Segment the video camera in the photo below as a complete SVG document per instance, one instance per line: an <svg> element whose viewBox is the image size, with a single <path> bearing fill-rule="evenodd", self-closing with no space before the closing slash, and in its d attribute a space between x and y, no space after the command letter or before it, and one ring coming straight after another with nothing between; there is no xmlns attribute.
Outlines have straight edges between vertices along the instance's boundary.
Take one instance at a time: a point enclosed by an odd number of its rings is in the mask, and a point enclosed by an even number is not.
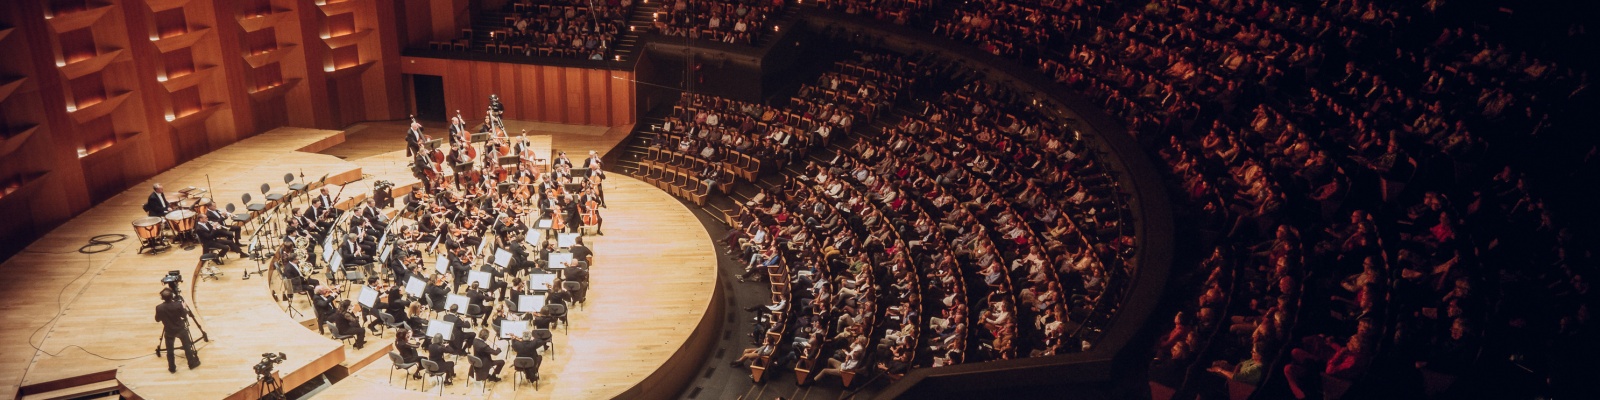
<svg viewBox="0 0 1600 400"><path fill-rule="evenodd" d="M179 284L183 282L182 276L180 270L170 270L166 275L161 278L161 282L167 285L174 295L181 295L181 290Z"/></svg>
<svg viewBox="0 0 1600 400"><path fill-rule="evenodd" d="M286 360L286 355L281 352L277 353L263 353L261 361L253 367L256 374L262 378L270 378L274 370L274 366Z"/></svg>

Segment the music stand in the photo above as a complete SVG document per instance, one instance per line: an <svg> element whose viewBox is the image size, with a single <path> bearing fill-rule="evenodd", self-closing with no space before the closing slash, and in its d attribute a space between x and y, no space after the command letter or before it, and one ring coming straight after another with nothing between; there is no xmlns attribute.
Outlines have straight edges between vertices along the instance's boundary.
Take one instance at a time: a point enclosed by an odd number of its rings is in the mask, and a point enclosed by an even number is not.
<svg viewBox="0 0 1600 400"><path fill-rule="evenodd" d="M563 249L572 247L576 242L577 238L581 236L579 233L569 233L564 232L560 233L557 233L557 247Z"/></svg>
<svg viewBox="0 0 1600 400"><path fill-rule="evenodd" d="M428 327L426 331L426 337L432 338L436 335L442 336L443 340L448 341L452 340L455 332L454 323L443 320L429 320Z"/></svg>
<svg viewBox="0 0 1600 400"><path fill-rule="evenodd" d="M513 254L505 249L503 248L497 248L494 255L493 264L499 267L504 268L508 266Z"/></svg>
<svg viewBox="0 0 1600 400"><path fill-rule="evenodd" d="M487 289L494 283L493 275L488 272L477 270L468 272L467 284L470 286L473 283L478 283L480 288Z"/></svg>
<svg viewBox="0 0 1600 400"><path fill-rule="evenodd" d="M415 276L410 276L404 287L404 293L414 298L422 297L426 286L426 282Z"/></svg>
<svg viewBox="0 0 1600 400"><path fill-rule="evenodd" d="M553 289L552 287L558 275L551 273L529 273L527 284L530 290L541 292L547 292Z"/></svg>
<svg viewBox="0 0 1600 400"><path fill-rule="evenodd" d="M444 309L448 312L452 306L456 306L455 311L454 312L458 314L465 313L468 306L469 300L466 296L452 293L447 295L446 301Z"/></svg>
<svg viewBox="0 0 1600 400"><path fill-rule="evenodd" d="M379 295L378 291L370 286L363 285L357 297L358 304L365 306L369 309L375 307L377 299Z"/></svg>
<svg viewBox="0 0 1600 400"><path fill-rule="evenodd" d="M560 270L566 268L565 264L572 261L573 257L572 253L564 251L556 252L549 253L547 261L546 269L555 270Z"/></svg>
<svg viewBox="0 0 1600 400"><path fill-rule="evenodd" d="M528 330L528 321L522 320L523 321L503 320L500 326L501 339L509 339L524 336Z"/></svg>
<svg viewBox="0 0 1600 400"><path fill-rule="evenodd" d="M540 312L545 303L546 296L539 294L520 295L517 302L517 312L524 313Z"/></svg>

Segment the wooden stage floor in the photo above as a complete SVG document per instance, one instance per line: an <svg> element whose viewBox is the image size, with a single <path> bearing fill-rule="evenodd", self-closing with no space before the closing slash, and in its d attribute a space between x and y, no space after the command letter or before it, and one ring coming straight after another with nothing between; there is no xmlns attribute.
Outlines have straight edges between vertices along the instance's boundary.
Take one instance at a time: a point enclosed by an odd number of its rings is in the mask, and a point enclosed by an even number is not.
<svg viewBox="0 0 1600 400"><path fill-rule="evenodd" d="M161 254L140 254L130 222L144 215L140 209L152 183L161 182L171 192L186 186L206 187L208 178L218 203L239 202L239 193L259 194L260 183L272 183L275 192L283 191L282 174L304 172L308 180L328 173L330 185L358 179L345 195L368 193L374 180L388 180L402 186L415 183L404 167L402 135L375 135L398 123L372 123L371 138L347 144L345 132L285 128L263 133L171 169L100 204L44 236L22 252L0 264L10 278L0 283L8 297L0 316L0 400L17 397L19 389L112 370L126 393L149 399L218 399L253 394L253 366L265 352L285 352L290 359L277 367L291 387L333 368L356 368L353 374L318 394L317 398L369 398L396 394L435 395L386 383L389 361L384 357L366 366L361 361L389 346L373 346L358 353L290 318L269 293L266 278L240 279L242 269L256 269L251 260L229 258L220 280L196 282L198 247L188 251L176 246ZM607 183L606 235L587 237L597 252L588 305L571 313L571 333L556 332L554 360L547 356L540 391L526 385L516 390L522 398L608 398L657 385L664 365L678 365L692 333L720 314L716 305L716 256L711 239L687 207L669 195L638 181L614 173ZM153 353L161 325L152 319L161 277L169 270L183 271L186 296L212 341L197 343L204 366L171 374ZM529 133L555 133L554 143L585 143L584 148L567 150L577 160L589 146L604 152L621 140L615 129L594 134L540 131L536 125ZM91 237L109 232L130 236L103 253L88 255L76 252ZM510 367L503 382L488 388L494 397L511 398ZM465 361L456 385L444 388L447 394L466 392ZM384 345L392 338L368 338L373 344ZM378 152L392 139L394 151ZM686 363L691 374L699 359Z"/></svg>

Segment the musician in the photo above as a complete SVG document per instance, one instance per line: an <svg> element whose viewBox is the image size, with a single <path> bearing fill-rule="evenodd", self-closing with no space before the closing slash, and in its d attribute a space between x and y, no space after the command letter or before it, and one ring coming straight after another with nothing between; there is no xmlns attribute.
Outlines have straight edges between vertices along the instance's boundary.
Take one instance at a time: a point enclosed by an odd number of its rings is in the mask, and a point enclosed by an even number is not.
<svg viewBox="0 0 1600 400"><path fill-rule="evenodd" d="M413 120L407 133L406 140L407 145L406 149L408 158L413 155L422 153L420 145L425 142L422 125L414 120Z"/></svg>
<svg viewBox="0 0 1600 400"><path fill-rule="evenodd" d="M484 123L479 128L477 133L491 133L496 126L494 122L494 118L492 114L486 114L484 119Z"/></svg>
<svg viewBox="0 0 1600 400"><path fill-rule="evenodd" d="M603 235L603 219L600 215L598 210L601 206L602 201L592 188L586 189L584 193L577 202L588 223L596 226L596 235Z"/></svg>
<svg viewBox="0 0 1600 400"><path fill-rule="evenodd" d="M566 227L570 233L577 233L581 232L582 220L582 216L578 207L578 201L572 200L562 202L563 209L566 219Z"/></svg>
<svg viewBox="0 0 1600 400"><path fill-rule="evenodd" d="M412 335L410 330L397 330L394 346L396 352L401 355L402 363L410 364L411 363L417 363L421 358L418 352L418 346L412 339ZM421 371L419 367L419 371L413 374L413 378L420 378Z"/></svg>
<svg viewBox="0 0 1600 400"><path fill-rule="evenodd" d="M588 157L583 164L583 168L593 171L600 170L601 168L601 158L596 151L590 150L588 153Z"/></svg>
<svg viewBox="0 0 1600 400"><path fill-rule="evenodd" d="M184 350L189 369L193 369L201 365L198 355L193 346L188 327L188 309L177 297L171 289L164 289L159 293L163 302L155 308L155 320L163 324L163 336L167 351L168 369L170 373L176 373L174 354L179 349ZM174 348L174 340L181 341L182 348Z"/></svg>
<svg viewBox="0 0 1600 400"><path fill-rule="evenodd" d="M401 283L408 282L411 276L410 269L408 265L420 262L419 257L403 247L398 243L385 264L393 274L396 281Z"/></svg>
<svg viewBox="0 0 1600 400"><path fill-rule="evenodd" d="M320 194L316 198L320 208L319 212L322 216L320 218L336 218L342 214L344 210L339 210L336 206L337 204L336 199L329 192L328 188L325 186L319 189ZM331 220L328 222L331 224Z"/></svg>
<svg viewBox="0 0 1600 400"><path fill-rule="evenodd" d="M472 149L470 144L465 144L453 148L450 160L454 173L454 177L458 188L466 184L465 180L469 177L466 172L474 170L475 161L472 154Z"/></svg>
<svg viewBox="0 0 1600 400"><path fill-rule="evenodd" d="M563 167L571 168L573 165L572 161L567 157L564 151L557 151L557 155L556 159L552 163L552 167Z"/></svg>
<svg viewBox="0 0 1600 400"><path fill-rule="evenodd" d="M347 238L345 245L340 247L340 253L342 260L342 266L347 268L371 263L373 259L369 249L365 248L359 241L359 234L353 234Z"/></svg>
<svg viewBox="0 0 1600 400"><path fill-rule="evenodd" d="M282 276L289 282L288 285L293 292L305 291L311 294L320 283L315 279L307 277L297 261L297 256L292 255L283 258L283 262L280 268ZM293 293L285 294L285 298L292 298Z"/></svg>
<svg viewBox="0 0 1600 400"><path fill-rule="evenodd" d="M453 255L448 259L455 283L454 289L459 289L462 284L465 283L468 274L474 261L470 252L473 249L466 247L461 247L456 249Z"/></svg>
<svg viewBox="0 0 1600 400"><path fill-rule="evenodd" d="M168 202L162 185L158 183L153 185L153 191L149 196L146 203L142 208L146 211L148 216L155 217L163 217L173 208L173 204Z"/></svg>
<svg viewBox="0 0 1600 400"><path fill-rule="evenodd" d="M325 333L327 322L332 320L336 315L338 310L334 306L333 302L335 297L334 291L330 287L320 285L315 288L316 293L312 298L312 302L319 330L319 333Z"/></svg>
<svg viewBox="0 0 1600 400"><path fill-rule="evenodd" d="M511 342L511 348L518 358L530 358L534 360L534 365L542 365L542 355L538 354L539 349L546 346L543 340L537 339L530 339L524 340L520 338L513 338ZM523 371L525 378L530 381L536 381L538 378L538 368L531 368Z"/></svg>
<svg viewBox="0 0 1600 400"><path fill-rule="evenodd" d="M438 365L441 371L445 372L445 385L453 385L453 379L455 375L455 362L445 360L445 355L453 353L452 349L448 346L444 339L442 334L435 334L431 342L428 347L429 359Z"/></svg>
<svg viewBox="0 0 1600 400"><path fill-rule="evenodd" d="M241 225L226 225L231 220L231 216L224 210L215 207L211 207L204 213L203 217L208 218L229 231L234 241L239 241L241 237Z"/></svg>
<svg viewBox="0 0 1600 400"><path fill-rule="evenodd" d="M366 332L360 325L360 319L355 312L353 303L347 299L340 303L339 310L334 319L335 327L340 335L355 335L357 339L352 348L359 350L365 345L365 336Z"/></svg>
<svg viewBox="0 0 1600 400"><path fill-rule="evenodd" d="M457 115L451 118L451 123L447 129L452 138L454 138L467 130L467 127L464 123L464 121L460 115L459 110L457 110Z"/></svg>
<svg viewBox="0 0 1600 400"><path fill-rule="evenodd" d="M447 285L448 276L442 274L435 277L432 283L424 289L424 296L429 302L430 308L436 311L443 311L446 299L451 290Z"/></svg>
<svg viewBox="0 0 1600 400"><path fill-rule="evenodd" d="M501 380L498 376L507 362L503 360L498 360L493 357L501 353L501 349L495 348L490 346L487 341L481 338L492 338L489 331L486 329L479 332L478 339L474 340L472 349L473 355L483 361L483 365L473 372L480 379L485 379L491 382L497 382Z"/></svg>
<svg viewBox="0 0 1600 400"><path fill-rule="evenodd" d="M239 243L228 237L224 236L228 233L226 228L210 220L205 214L201 214L195 228L204 251L208 251L216 249L221 249L219 256L215 261L219 264L224 264L223 259L227 256L229 249L243 256L244 250Z"/></svg>
<svg viewBox="0 0 1600 400"><path fill-rule="evenodd" d="M372 198L368 198L362 204L362 208L360 214L364 221L374 229L378 231L387 231L388 224L383 221L384 217L381 210L376 206L376 200Z"/></svg>
<svg viewBox="0 0 1600 400"><path fill-rule="evenodd" d="M593 266L593 258L592 260L593 251L584 244L582 235L574 238L575 240L573 245L567 250L573 255L572 259L575 261L583 261Z"/></svg>

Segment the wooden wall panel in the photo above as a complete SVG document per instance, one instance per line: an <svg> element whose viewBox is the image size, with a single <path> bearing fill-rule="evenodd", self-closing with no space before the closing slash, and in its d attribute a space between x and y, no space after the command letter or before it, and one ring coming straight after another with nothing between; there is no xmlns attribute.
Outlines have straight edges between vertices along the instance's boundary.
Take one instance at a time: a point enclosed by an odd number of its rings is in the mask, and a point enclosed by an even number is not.
<svg viewBox="0 0 1600 400"><path fill-rule="evenodd" d="M506 106L506 117L511 119L599 126L615 126L632 124L634 117L634 88L629 73L596 69L500 63L416 57L402 57L401 74L442 76L445 88L445 103L447 114L452 115L458 110L470 126L481 124L490 94L497 94ZM406 107L408 113L414 111L414 102ZM612 79L614 74L631 80Z"/></svg>
<svg viewBox="0 0 1600 400"><path fill-rule="evenodd" d="M36 237L99 202L163 170L236 141L284 125L337 129L354 122L403 118L404 101L400 83L400 6L391 0L352 0L325 7L313 0L0 0L0 26L12 29L0 38L0 85L23 79L23 85L0 101L0 136L29 135L0 152L0 190L15 183L17 196L0 195L0 215L27 215L0 221L0 259L9 257ZM352 36L324 39L320 33L328 30L357 33ZM334 60L349 70L328 71Z"/></svg>

